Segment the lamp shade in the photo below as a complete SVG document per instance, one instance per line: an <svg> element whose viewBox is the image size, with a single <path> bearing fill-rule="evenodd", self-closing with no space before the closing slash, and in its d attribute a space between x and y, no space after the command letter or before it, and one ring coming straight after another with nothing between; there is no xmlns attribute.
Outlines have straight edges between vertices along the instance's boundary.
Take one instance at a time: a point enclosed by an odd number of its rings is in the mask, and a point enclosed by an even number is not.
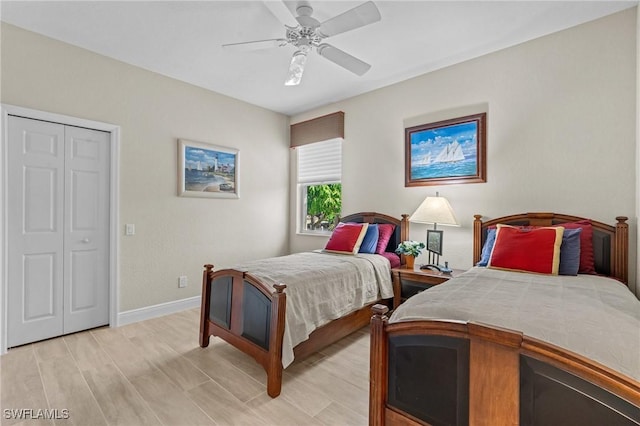
<svg viewBox="0 0 640 426"><path fill-rule="evenodd" d="M427 197L410 217L408 221L419 223L431 223L443 225L460 226L448 201L443 197L435 196L437 197Z"/></svg>

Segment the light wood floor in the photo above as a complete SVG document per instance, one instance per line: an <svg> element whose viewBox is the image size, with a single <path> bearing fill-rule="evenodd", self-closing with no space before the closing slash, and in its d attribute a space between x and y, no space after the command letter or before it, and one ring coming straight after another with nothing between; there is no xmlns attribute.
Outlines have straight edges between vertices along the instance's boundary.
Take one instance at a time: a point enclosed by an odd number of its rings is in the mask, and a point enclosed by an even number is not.
<svg viewBox="0 0 640 426"><path fill-rule="evenodd" d="M255 361L219 339L212 336L209 348L203 349L198 346L199 308L116 328L101 328L14 348L0 358L1 425L54 424L50 420L13 419L6 409L32 409L33 416L37 416L39 409L55 409L61 418L68 409L68 420L57 420L55 424L91 426L100 425L366 425L368 412L369 335L367 327L301 362L296 362L284 371L284 381L281 396L273 400L265 392L266 375Z"/></svg>

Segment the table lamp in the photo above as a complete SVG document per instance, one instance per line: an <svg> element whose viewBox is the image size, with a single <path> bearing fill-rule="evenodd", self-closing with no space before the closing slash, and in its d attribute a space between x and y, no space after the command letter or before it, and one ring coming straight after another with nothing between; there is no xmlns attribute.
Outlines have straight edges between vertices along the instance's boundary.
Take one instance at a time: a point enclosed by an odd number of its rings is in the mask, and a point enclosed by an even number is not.
<svg viewBox="0 0 640 426"><path fill-rule="evenodd" d="M446 198L442 197L436 192L436 197L427 197L410 217L408 221L418 223L433 223L434 227L427 230L426 243L426 248L428 252L428 264L421 266L421 269L426 269L434 266L437 270L443 270L438 264L440 255L442 254L443 230L437 230L437 225L460 226L450 205Z"/></svg>

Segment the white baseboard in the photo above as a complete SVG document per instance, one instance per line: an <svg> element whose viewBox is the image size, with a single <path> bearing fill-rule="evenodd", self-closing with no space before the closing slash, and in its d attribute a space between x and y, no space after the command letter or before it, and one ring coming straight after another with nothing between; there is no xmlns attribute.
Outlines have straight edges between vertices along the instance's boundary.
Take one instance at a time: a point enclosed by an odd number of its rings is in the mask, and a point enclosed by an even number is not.
<svg viewBox="0 0 640 426"><path fill-rule="evenodd" d="M201 306L201 296L195 296L193 297L174 301L146 307L118 313L118 322L116 326L121 326L145 320L167 315L189 309L195 308Z"/></svg>

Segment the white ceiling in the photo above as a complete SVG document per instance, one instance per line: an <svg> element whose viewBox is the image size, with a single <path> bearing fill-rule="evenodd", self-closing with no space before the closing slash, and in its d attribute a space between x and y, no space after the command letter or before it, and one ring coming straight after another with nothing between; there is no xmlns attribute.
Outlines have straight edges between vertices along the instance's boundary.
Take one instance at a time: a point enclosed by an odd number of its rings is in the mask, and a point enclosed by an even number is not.
<svg viewBox="0 0 640 426"><path fill-rule="evenodd" d="M291 115L395 83L409 78L611 14L638 4L637 0L629 1L375 1L382 17L380 22L328 38L327 42L371 64L370 71L360 78L316 54L310 54L300 86L285 87L283 83L294 48L290 46L251 52L229 52L222 49L221 44L284 37L284 27L262 1L130 1L60 1L1 1L0 15L2 21L180 80L275 111ZM364 1L309 1L314 9L313 16L321 22L358 5Z"/></svg>

